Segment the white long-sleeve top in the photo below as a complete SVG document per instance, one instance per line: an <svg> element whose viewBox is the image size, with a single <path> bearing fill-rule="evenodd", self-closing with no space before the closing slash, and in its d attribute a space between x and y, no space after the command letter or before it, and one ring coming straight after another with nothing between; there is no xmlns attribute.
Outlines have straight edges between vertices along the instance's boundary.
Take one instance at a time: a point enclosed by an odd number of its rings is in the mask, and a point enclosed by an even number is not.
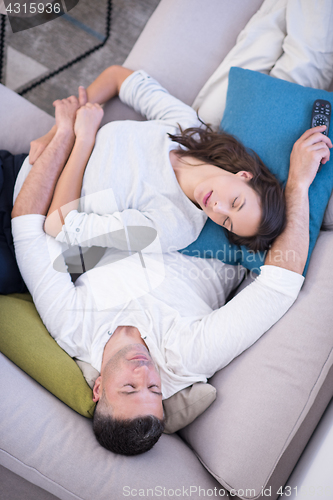
<svg viewBox="0 0 333 500"><path fill-rule="evenodd" d="M154 229L163 251L178 250L184 248L197 239L207 219L205 213L191 202L180 187L169 159L170 150L178 148L178 143L172 142L166 133L179 134L179 124L184 129L190 127L200 127L201 123L193 109L172 96L153 79L143 71L136 71L123 82L119 96L122 101L146 117L148 121L135 121L127 120L111 122L103 126L97 133L95 145L84 174L79 209L70 212L67 216L62 231L57 235L57 240L71 245L113 247L122 248L123 242L119 242L116 232L130 226L138 227L147 226ZM132 250L139 249L146 244L146 232L136 230L136 238L132 238L131 244ZM16 192L19 190L30 168L28 158L23 165L16 183Z"/></svg>
<svg viewBox="0 0 333 500"><path fill-rule="evenodd" d="M69 355L87 362L100 371L105 344L118 326L125 325L137 327L146 343L161 375L163 398L167 398L182 389L199 381L204 381L249 347L287 311L296 298L303 282L302 275L274 266L264 266L258 278L225 305L225 300L231 290L239 281L239 268L226 265L216 259L201 259L182 255L176 252L165 255L149 253L149 248L131 255L108 248L98 265L85 273L73 285L62 256L63 246L43 232L44 217L40 215L26 215L12 219L12 227L16 255L20 270L40 315L47 329L57 342Z"/></svg>

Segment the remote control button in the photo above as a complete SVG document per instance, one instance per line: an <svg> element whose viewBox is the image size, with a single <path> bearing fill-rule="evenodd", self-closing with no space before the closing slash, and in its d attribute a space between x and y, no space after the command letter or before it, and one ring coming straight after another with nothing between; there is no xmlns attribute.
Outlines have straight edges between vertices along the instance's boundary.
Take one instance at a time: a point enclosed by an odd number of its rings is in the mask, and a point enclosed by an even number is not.
<svg viewBox="0 0 333 500"><path fill-rule="evenodd" d="M313 126L316 126L327 125L329 121L326 117L319 116L314 119L314 121L315 125Z"/></svg>

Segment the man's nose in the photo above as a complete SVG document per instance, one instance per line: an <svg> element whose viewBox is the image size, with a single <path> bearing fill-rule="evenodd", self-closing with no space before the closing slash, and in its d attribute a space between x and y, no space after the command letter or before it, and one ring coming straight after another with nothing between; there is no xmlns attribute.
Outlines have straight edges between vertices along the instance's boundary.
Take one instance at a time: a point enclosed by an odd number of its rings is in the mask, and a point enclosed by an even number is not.
<svg viewBox="0 0 333 500"><path fill-rule="evenodd" d="M148 375L150 370L149 364L145 362L141 362L136 365L134 369L134 373L138 376L142 376L144 377Z"/></svg>
<svg viewBox="0 0 333 500"><path fill-rule="evenodd" d="M142 386L146 386L151 376L149 365L146 364L142 364L135 367L134 372L133 372L137 385L141 387Z"/></svg>

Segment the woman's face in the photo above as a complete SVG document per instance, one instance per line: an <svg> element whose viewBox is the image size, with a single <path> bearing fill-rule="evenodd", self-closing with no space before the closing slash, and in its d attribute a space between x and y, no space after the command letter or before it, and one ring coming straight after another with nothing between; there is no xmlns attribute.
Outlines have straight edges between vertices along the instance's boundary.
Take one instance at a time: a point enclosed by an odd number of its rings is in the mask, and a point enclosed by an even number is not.
<svg viewBox="0 0 333 500"><path fill-rule="evenodd" d="M253 236L257 233L260 223L262 214L259 195L249 186L249 181L252 177L251 173L244 171L233 174L219 169L216 173L198 184L194 191L195 200L211 220L237 235L245 237Z"/></svg>

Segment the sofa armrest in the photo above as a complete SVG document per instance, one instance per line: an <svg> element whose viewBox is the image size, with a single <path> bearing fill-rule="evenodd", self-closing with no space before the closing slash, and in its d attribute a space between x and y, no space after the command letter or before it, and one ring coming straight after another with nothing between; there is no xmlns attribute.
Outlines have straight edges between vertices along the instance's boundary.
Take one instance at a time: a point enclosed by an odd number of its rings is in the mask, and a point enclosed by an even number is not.
<svg viewBox="0 0 333 500"><path fill-rule="evenodd" d="M0 122L0 149L4 149L9 151L13 154L28 153L31 141L45 134L54 125L54 118L38 108L13 91L0 84L0 91L1 113L3 118Z"/></svg>
<svg viewBox="0 0 333 500"><path fill-rule="evenodd" d="M206 2L199 0L162 0L150 18L139 38L125 62L123 66L133 69L144 69L161 83L172 94L187 104L191 105L200 89L234 45L238 34L261 5L264 0L251 0L250 2L242 0L210 0Z"/></svg>

